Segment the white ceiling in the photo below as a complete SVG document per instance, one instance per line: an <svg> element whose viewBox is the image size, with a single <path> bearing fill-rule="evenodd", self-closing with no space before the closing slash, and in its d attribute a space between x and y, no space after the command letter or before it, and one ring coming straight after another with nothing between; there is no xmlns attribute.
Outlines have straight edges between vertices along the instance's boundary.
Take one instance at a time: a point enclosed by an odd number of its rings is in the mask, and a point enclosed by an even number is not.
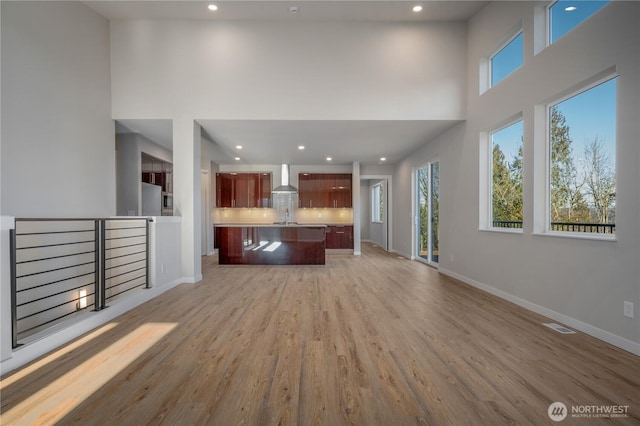
<svg viewBox="0 0 640 426"><path fill-rule="evenodd" d="M213 142L219 163L266 164L326 164L326 156L332 156L334 165L359 161L363 164L379 164L382 156L387 158L386 164L392 164L404 158L432 138L458 122L454 121L348 121L234 120L198 120L203 129L204 137ZM176 19L305 21L465 21L486 5L487 1L401 1L350 1L332 0L310 1L229 0L225 1L116 1L86 1L87 5L108 19ZM172 128L170 120L118 120L116 132L121 133L132 132L141 134L160 145L172 150ZM218 4L218 12L209 12L206 6L211 3ZM416 3L423 6L423 12L415 13L410 10ZM301 9L295 14L289 13L289 7L295 5ZM297 145L305 145L305 151L298 151ZM235 145L242 145L243 149L238 152ZM233 160L237 155L241 161Z"/></svg>
<svg viewBox="0 0 640 426"><path fill-rule="evenodd" d="M461 21L467 20L487 3L486 1L464 1L452 0L438 1L430 0L424 1L384 0L376 1L358 0L354 1L328 0L273 1L267 0L221 0L199 1L182 0L178 1L156 1L150 0L136 1L100 0L83 2L107 19L195 19L218 20L308 20L357 21ZM424 7L420 13L411 12L412 7L418 4ZM218 11L212 12L207 9L209 3L215 3L218 7ZM291 6L299 6L299 12L295 14L288 12Z"/></svg>
<svg viewBox="0 0 640 426"><path fill-rule="evenodd" d="M326 157L332 157L331 164L343 164L358 161L364 164L392 164L401 160L431 139L453 125L452 121L355 121L259 120L198 120L209 139L213 140L229 158L240 157L240 163L249 164L327 164ZM380 161L380 157L386 157L385 163ZM236 149L236 145L242 145L242 150ZM299 150L298 145L303 145L305 149Z"/></svg>

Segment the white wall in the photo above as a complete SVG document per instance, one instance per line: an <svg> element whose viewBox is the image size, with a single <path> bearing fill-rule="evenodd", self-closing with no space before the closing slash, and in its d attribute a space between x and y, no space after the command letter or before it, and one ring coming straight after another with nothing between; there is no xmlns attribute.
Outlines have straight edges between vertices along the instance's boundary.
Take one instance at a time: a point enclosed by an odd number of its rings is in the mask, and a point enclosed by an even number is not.
<svg viewBox="0 0 640 426"><path fill-rule="evenodd" d="M152 262L151 267L153 275L151 283L154 288L159 288L168 286L171 287L180 282L182 277L180 268L181 262L181 253L180 248L176 241L180 241L181 237L181 218L173 216L167 216L163 217L156 217L151 226L152 240L151 256Z"/></svg>
<svg viewBox="0 0 640 426"><path fill-rule="evenodd" d="M637 313L640 302L640 211L639 170L640 147L638 143L640 108L640 30L640 2L612 2L553 45L534 55L533 40L535 3L499 2L486 7L469 22L467 122L456 126L428 144L397 167L394 183L396 208L403 212L395 223L395 243L399 251L408 254L410 233L408 206L411 199L409 180L414 159L425 159L433 154L439 154L441 183L440 270L640 355L640 317ZM546 207L534 196L537 190L534 182L544 181L544 159L533 155L545 141L544 123L540 127L535 109L610 67L615 67L618 74L617 179L616 241L599 241L534 235L533 217ZM521 111L524 116L524 232L520 234L479 231L479 134ZM480 60L521 20L524 27L524 65L485 94L479 95L478 72ZM636 319L623 317L623 300L632 301L636 307Z"/></svg>
<svg viewBox="0 0 640 426"><path fill-rule="evenodd" d="M107 216L115 213L115 175L114 124L111 119L109 45L109 25L107 21L82 4L75 2L1 2L2 12L2 130L1 182L2 214L22 217Z"/></svg>
<svg viewBox="0 0 640 426"><path fill-rule="evenodd" d="M155 21L113 20L111 26L113 114L117 118L176 117L182 115L203 119L411 119L455 120L464 118L465 98L465 55L466 33L464 23L267 22L245 21Z"/></svg>

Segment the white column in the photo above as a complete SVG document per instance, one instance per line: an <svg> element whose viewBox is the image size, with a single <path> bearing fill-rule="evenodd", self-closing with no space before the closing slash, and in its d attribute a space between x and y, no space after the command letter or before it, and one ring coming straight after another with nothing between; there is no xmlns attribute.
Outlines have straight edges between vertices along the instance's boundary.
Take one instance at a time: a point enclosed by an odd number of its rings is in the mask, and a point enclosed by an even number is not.
<svg viewBox="0 0 640 426"><path fill-rule="evenodd" d="M352 200L353 216L354 248L354 255L361 255L361 237L360 233L361 223L361 208L360 201L361 203L360 192L360 163L356 161L353 162L352 179Z"/></svg>
<svg viewBox="0 0 640 426"><path fill-rule="evenodd" d="M201 267L201 204L200 181L201 141L201 127L190 117L181 117L173 119L173 148L174 188L174 214L182 216L181 237L181 275L184 281L193 283L202 280Z"/></svg>

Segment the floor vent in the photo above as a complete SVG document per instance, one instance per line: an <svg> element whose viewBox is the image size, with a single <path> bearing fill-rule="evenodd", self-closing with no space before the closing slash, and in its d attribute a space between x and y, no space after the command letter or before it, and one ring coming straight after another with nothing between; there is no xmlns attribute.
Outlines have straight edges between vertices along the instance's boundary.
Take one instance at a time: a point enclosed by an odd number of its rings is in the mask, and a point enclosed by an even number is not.
<svg viewBox="0 0 640 426"><path fill-rule="evenodd" d="M544 323L542 324L560 333L565 334L575 334L575 331L572 330L556 323Z"/></svg>

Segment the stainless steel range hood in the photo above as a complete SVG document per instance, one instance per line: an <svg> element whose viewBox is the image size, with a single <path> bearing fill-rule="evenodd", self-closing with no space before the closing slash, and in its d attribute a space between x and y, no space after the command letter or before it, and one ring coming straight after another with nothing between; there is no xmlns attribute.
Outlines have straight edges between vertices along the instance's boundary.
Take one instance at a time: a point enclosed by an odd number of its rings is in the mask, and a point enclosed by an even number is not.
<svg viewBox="0 0 640 426"><path fill-rule="evenodd" d="M281 169L281 185L272 190L272 193L297 193L298 189L295 187L290 185L289 180L290 173L288 164L282 164Z"/></svg>

